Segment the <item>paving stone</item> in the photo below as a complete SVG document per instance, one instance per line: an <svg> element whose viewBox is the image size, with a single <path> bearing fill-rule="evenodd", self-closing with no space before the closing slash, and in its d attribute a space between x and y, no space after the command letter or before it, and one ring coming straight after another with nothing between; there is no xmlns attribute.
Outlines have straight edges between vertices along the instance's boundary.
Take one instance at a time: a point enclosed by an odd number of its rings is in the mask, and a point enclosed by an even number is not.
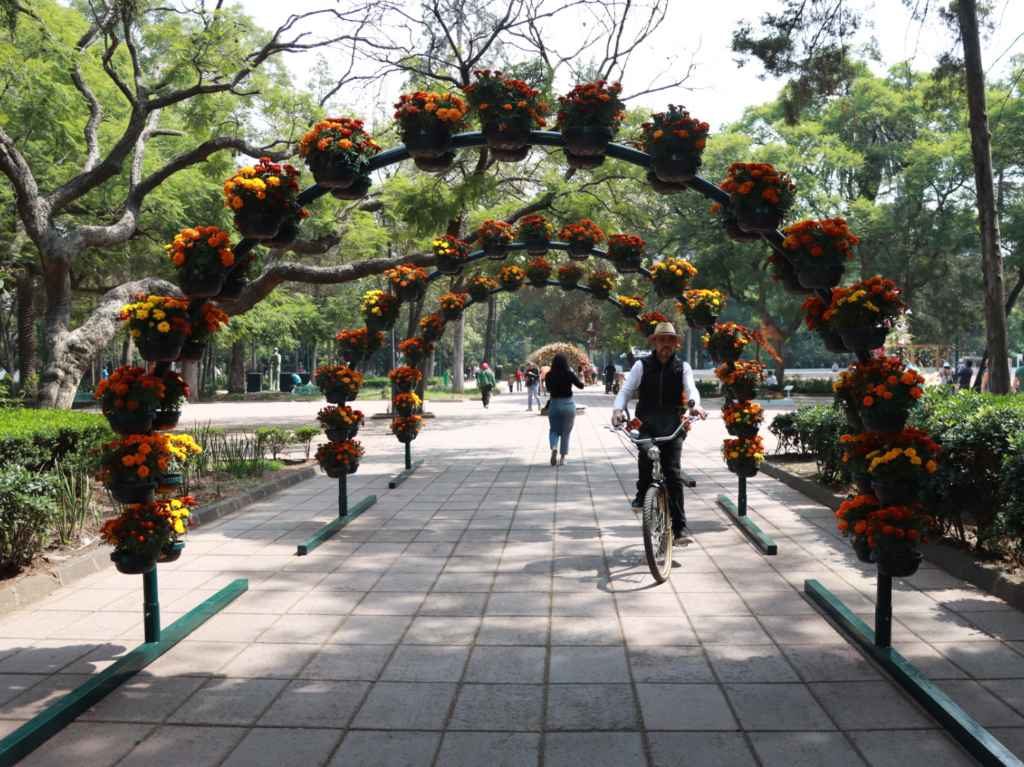
<svg viewBox="0 0 1024 767"><path fill-rule="evenodd" d="M725 683L747 683L798 682L799 678L784 656L774 645L713 644L705 647L708 657L719 679Z"/></svg>
<svg viewBox="0 0 1024 767"><path fill-rule="evenodd" d="M461 679L470 651L469 646L424 646L403 644L398 647L394 655L384 669L380 679L384 681L442 682L457 682Z"/></svg>
<svg viewBox="0 0 1024 767"><path fill-rule="evenodd" d="M329 641L338 644L396 644L402 637L412 620L411 616L350 616L342 625Z"/></svg>
<svg viewBox="0 0 1024 767"><path fill-rule="evenodd" d="M503 616L548 616L550 608L549 602L546 596L533 592L517 592L499 593L491 593L486 609L486 616L498 615Z"/></svg>
<svg viewBox="0 0 1024 767"><path fill-rule="evenodd" d="M934 638L929 640L933 647L968 674L976 678L985 679L1012 678L1024 678L1024 657L1015 652L1001 642L989 641L946 643Z"/></svg>
<svg viewBox="0 0 1024 767"><path fill-rule="evenodd" d="M327 761L342 735L342 730L310 729L290 729L276 727L251 730L224 763L222 767L279 767L283 765L294 764L312 767L322 767Z"/></svg>
<svg viewBox="0 0 1024 767"><path fill-rule="evenodd" d="M548 691L547 730L630 730L639 728L636 705L631 685L623 684L573 684L551 686Z"/></svg>
<svg viewBox="0 0 1024 767"><path fill-rule="evenodd" d="M763 767L862 767L866 764L843 735L835 732L755 732L749 734L750 741Z"/></svg>
<svg viewBox="0 0 1024 767"><path fill-rule="evenodd" d="M829 645L803 645L783 646L782 648L789 660L799 673L805 682L862 681L882 678L874 666L852 647L844 643L837 643Z"/></svg>
<svg viewBox="0 0 1024 767"><path fill-rule="evenodd" d="M542 685L499 684L466 684L461 687L448 728L454 730L538 731L543 723L544 689Z"/></svg>
<svg viewBox="0 0 1024 767"><path fill-rule="evenodd" d="M739 733L709 732L653 732L648 735L652 757L652 767L677 767L683 763L687 767L755 767L756 762L743 735Z"/></svg>
<svg viewBox="0 0 1024 767"><path fill-rule="evenodd" d="M184 702L168 721L172 723L204 725L252 725L287 684L286 680L260 679L211 679Z"/></svg>
<svg viewBox="0 0 1024 767"><path fill-rule="evenodd" d="M247 647L223 668L220 673L227 677L276 678L294 678L317 652L317 646L302 644L269 644L259 643Z"/></svg>
<svg viewBox="0 0 1024 767"><path fill-rule="evenodd" d="M372 732L350 731L345 737L330 763L330 767L425 767L431 766L441 737L440 733L416 732Z"/></svg>
<svg viewBox="0 0 1024 767"><path fill-rule="evenodd" d="M716 684L656 684L647 683L636 685L644 724L648 730L736 730L737 725L722 691Z"/></svg>
<svg viewBox="0 0 1024 767"><path fill-rule="evenodd" d="M551 642L555 645L621 645L623 641L622 634L615 613L606 616L593 618L583 617L571 617L555 615L551 620Z"/></svg>
<svg viewBox="0 0 1024 767"><path fill-rule="evenodd" d="M543 617L524 617L484 616L476 641L480 645L545 645L548 641L549 618Z"/></svg>
<svg viewBox="0 0 1024 767"><path fill-rule="evenodd" d="M287 727L342 727L349 721L362 702L370 683L357 681L344 681L299 680L291 682L259 720L259 725Z"/></svg>
<svg viewBox="0 0 1024 767"><path fill-rule="evenodd" d="M902 729L925 728L933 726L932 720L893 685L886 681L844 682L816 683L809 685L816 697L841 729Z"/></svg>
<svg viewBox="0 0 1024 767"><path fill-rule="evenodd" d="M1024 718L976 681L968 680L940 680L935 683L983 727L1024 727Z"/></svg>
<svg viewBox="0 0 1024 767"><path fill-rule="evenodd" d="M119 764L128 767L178 767L184 763L192 767L216 767L244 736L245 730L241 728L218 727L165 726L154 732L128 754Z"/></svg>
<svg viewBox="0 0 1024 767"><path fill-rule="evenodd" d="M482 764L491 767L536 767L539 762L540 735L527 733L446 732L444 737L438 757L437 763L446 767L477 767Z"/></svg>
<svg viewBox="0 0 1024 767"><path fill-rule="evenodd" d="M578 733L550 733L545 736L544 745L544 767L578 767L583 764L592 767L646 767L647 761L644 751L642 737L638 733L586 732Z"/></svg>
<svg viewBox="0 0 1024 767"><path fill-rule="evenodd" d="M450 705L456 694L456 684L432 683L380 682L374 685L364 704L353 721L352 727L357 728L438 730L443 729Z"/></svg>
<svg viewBox="0 0 1024 767"><path fill-rule="evenodd" d="M145 724L131 724L73 722L17 764L26 767L67 767L71 765L87 765L91 767L108 767L119 761L152 731L153 726Z"/></svg>
<svg viewBox="0 0 1024 767"><path fill-rule="evenodd" d="M198 677L149 677L142 674L133 677L122 684L78 718L83 721L149 722L160 723L174 711L196 690L203 685L205 679Z"/></svg>
<svg viewBox="0 0 1024 767"><path fill-rule="evenodd" d="M566 647L556 646L551 649L549 678L551 683L627 683L631 681L624 647Z"/></svg>
<svg viewBox="0 0 1024 767"><path fill-rule="evenodd" d="M306 679L372 681L377 679L393 651L393 645L327 645L321 648L300 673L300 677Z"/></svg>
<svg viewBox="0 0 1024 767"><path fill-rule="evenodd" d="M544 682L547 650L541 647L487 646L474 646L465 674L465 682L490 683L517 683L524 684Z"/></svg>
<svg viewBox="0 0 1024 767"><path fill-rule="evenodd" d="M960 746L941 730L932 730L906 731L900 732L897 737L892 737L891 731L862 731L849 733L849 737L866 758L872 767L906 767L906 765L923 764L943 765L941 767L969 767L977 763Z"/></svg>
<svg viewBox="0 0 1024 767"><path fill-rule="evenodd" d="M672 683L686 683L715 682L714 675L702 649L694 646L644 646L629 648L628 656L635 682Z"/></svg>

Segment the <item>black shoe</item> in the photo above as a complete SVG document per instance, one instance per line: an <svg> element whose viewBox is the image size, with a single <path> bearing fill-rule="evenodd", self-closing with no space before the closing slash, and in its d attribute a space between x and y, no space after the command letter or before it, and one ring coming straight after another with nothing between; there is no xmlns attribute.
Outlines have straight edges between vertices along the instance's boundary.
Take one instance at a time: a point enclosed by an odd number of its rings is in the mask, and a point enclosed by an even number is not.
<svg viewBox="0 0 1024 767"><path fill-rule="evenodd" d="M636 495L631 504L631 508L635 510L642 510L644 506L644 500L641 494Z"/></svg>
<svg viewBox="0 0 1024 767"><path fill-rule="evenodd" d="M673 535L674 543L680 545L691 540L690 532L685 525L683 527L673 530Z"/></svg>

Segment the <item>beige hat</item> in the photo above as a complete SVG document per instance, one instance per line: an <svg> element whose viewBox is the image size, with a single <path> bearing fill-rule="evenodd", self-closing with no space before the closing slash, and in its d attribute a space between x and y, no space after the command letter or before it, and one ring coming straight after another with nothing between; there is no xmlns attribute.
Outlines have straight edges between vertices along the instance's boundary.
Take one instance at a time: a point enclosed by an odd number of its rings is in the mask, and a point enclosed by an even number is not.
<svg viewBox="0 0 1024 767"><path fill-rule="evenodd" d="M672 322L658 322L656 327L649 337L649 340L659 336L670 336L678 339L680 337L676 331Z"/></svg>

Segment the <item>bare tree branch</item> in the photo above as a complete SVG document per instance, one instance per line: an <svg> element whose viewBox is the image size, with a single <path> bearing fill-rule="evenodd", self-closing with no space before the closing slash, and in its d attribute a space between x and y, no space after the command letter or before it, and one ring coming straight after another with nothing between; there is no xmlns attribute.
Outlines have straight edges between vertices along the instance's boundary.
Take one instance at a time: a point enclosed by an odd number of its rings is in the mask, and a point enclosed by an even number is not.
<svg viewBox="0 0 1024 767"><path fill-rule="evenodd" d="M41 198L35 177L27 161L17 148L12 138L0 126L0 170L9 180L15 191L18 213L29 236L38 244L45 236L48 224L48 207Z"/></svg>

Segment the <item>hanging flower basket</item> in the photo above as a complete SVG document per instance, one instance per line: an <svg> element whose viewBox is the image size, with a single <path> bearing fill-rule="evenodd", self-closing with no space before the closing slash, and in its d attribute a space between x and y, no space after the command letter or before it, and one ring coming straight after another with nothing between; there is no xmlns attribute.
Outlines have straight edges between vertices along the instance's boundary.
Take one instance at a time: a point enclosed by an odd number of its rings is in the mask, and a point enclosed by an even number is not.
<svg viewBox="0 0 1024 767"><path fill-rule="evenodd" d="M156 431L165 431L172 430L177 427L181 414L181 410L160 410L155 413L152 424L152 429Z"/></svg>
<svg viewBox="0 0 1024 767"><path fill-rule="evenodd" d="M694 118L681 106L669 105L669 111L652 115L651 120L642 125L644 150L650 154L652 172L662 182L684 185L694 178L701 164L701 156L706 144L709 125Z"/></svg>
<svg viewBox="0 0 1024 767"><path fill-rule="evenodd" d="M758 472L758 464L754 459L728 459L726 463L729 470L738 476L748 478L755 476Z"/></svg>
<svg viewBox="0 0 1024 767"><path fill-rule="evenodd" d="M496 260L502 260L507 256L508 250L507 246L514 240L514 228L505 221L490 219L484 221L476 231L476 236L482 249L489 259Z"/></svg>
<svg viewBox="0 0 1024 767"><path fill-rule="evenodd" d="M317 419L331 442L342 442L354 438L357 434L360 426L365 420L362 412L347 406L336 407L328 406L318 412Z"/></svg>
<svg viewBox="0 0 1024 767"><path fill-rule="evenodd" d="M718 319L718 315L713 313L708 307L701 306L688 311L685 316L686 321L688 326L695 329L707 328L714 325Z"/></svg>
<svg viewBox="0 0 1024 767"><path fill-rule="evenodd" d="M299 154L304 157L318 185L330 190L342 190L350 188L365 174L368 161L380 151L380 147L366 131L362 120L343 117L330 117L318 121L301 139L298 146Z"/></svg>
<svg viewBox="0 0 1024 767"><path fill-rule="evenodd" d="M366 327L355 329L345 329L338 331L335 337L342 356L350 368L357 368L383 346L385 338L383 333L379 331L372 331Z"/></svg>
<svg viewBox="0 0 1024 767"><path fill-rule="evenodd" d="M616 285L616 278L614 273L604 270L596 270L591 273L587 279L587 286L596 298L607 299Z"/></svg>
<svg viewBox="0 0 1024 767"><path fill-rule="evenodd" d="M399 442L405 444L409 443L416 439L422 427L422 417L417 415L394 417L391 426L392 432Z"/></svg>
<svg viewBox="0 0 1024 767"><path fill-rule="evenodd" d="M392 406L395 414L402 417L408 417L414 415L422 406L422 401L415 392L400 392L395 394L392 400Z"/></svg>
<svg viewBox="0 0 1024 767"><path fill-rule="evenodd" d="M215 297L221 292L226 275L222 273L214 274L197 274L186 270L181 276L180 283L183 293L194 299Z"/></svg>
<svg viewBox="0 0 1024 767"><path fill-rule="evenodd" d="M486 301L489 297L491 293L499 288L499 283L494 279L485 275L477 275L469 280L467 287L467 292L473 300L479 302Z"/></svg>
<svg viewBox="0 0 1024 767"><path fill-rule="evenodd" d="M522 286L526 278L526 273L521 267L514 265L507 265L500 268L498 279L503 289L509 292L515 292Z"/></svg>
<svg viewBox="0 0 1024 767"><path fill-rule="evenodd" d="M457 157L456 153L452 151L436 157L423 157L414 159L414 163L419 170L429 173L439 174L444 173L451 169Z"/></svg>
<svg viewBox="0 0 1024 767"><path fill-rule="evenodd" d="M837 332L846 350L856 353L860 351L867 351L883 347L889 331L885 326L870 326L866 327L844 328Z"/></svg>
<svg viewBox="0 0 1024 767"><path fill-rule="evenodd" d="M468 247L465 242L451 235L443 235L432 241L432 251L436 258L436 269L443 274L458 274L464 267L468 257Z"/></svg>
<svg viewBox="0 0 1024 767"><path fill-rule="evenodd" d="M134 411L120 410L115 410L105 414L109 424L116 433L123 435L149 433L153 427L154 418L156 414L154 410L138 410Z"/></svg>
<svg viewBox="0 0 1024 767"><path fill-rule="evenodd" d="M397 390L401 392L411 392L419 383L422 379L422 374L419 369L409 366L400 366L393 369L389 372L389 378L392 382Z"/></svg>
<svg viewBox="0 0 1024 767"><path fill-rule="evenodd" d="M716 323L718 316L725 304L725 296L717 290L693 289L684 292L677 306L685 316L688 326L692 328L710 327Z"/></svg>
<svg viewBox="0 0 1024 767"><path fill-rule="evenodd" d="M274 239L286 219L291 216L301 216L305 212L295 203L298 192L298 171L289 164L274 163L269 157L262 157L255 166L247 166L239 169L224 185L225 205L234 212L235 225L244 237L263 241Z"/></svg>
<svg viewBox="0 0 1024 767"><path fill-rule="evenodd" d="M859 561L867 563L874 563L876 559L875 553L870 544L866 535L855 535L851 541L851 545Z"/></svg>
<svg viewBox="0 0 1024 767"><path fill-rule="evenodd" d="M358 441L350 440L341 442L328 442L319 446L316 453L316 461L329 477L338 478L345 474L354 474L358 470L359 460L365 452Z"/></svg>
<svg viewBox="0 0 1024 767"><path fill-rule="evenodd" d="M400 309L400 301L396 295L378 289L366 291L361 298L360 310L369 332L388 330L392 328L397 320Z"/></svg>
<svg viewBox="0 0 1024 767"><path fill-rule="evenodd" d="M451 151L451 129L445 124L436 120L430 124L405 127L401 129L401 137L410 156L416 160L432 160L449 155L454 159L454 155Z"/></svg>
<svg viewBox="0 0 1024 767"><path fill-rule="evenodd" d="M508 247L506 243L498 241L486 240L482 242L482 249L488 259L499 261L504 260L508 254Z"/></svg>
<svg viewBox="0 0 1024 767"><path fill-rule="evenodd" d="M772 165L764 163L734 163L729 167L726 179L721 182L720 187L730 195L730 207L740 228L748 233L769 234L776 232L781 225L785 213L794 202L795 186L787 174L779 172Z"/></svg>
<svg viewBox="0 0 1024 767"><path fill-rule="evenodd" d="M421 318L419 325L422 338L427 342L433 342L439 339L443 335L445 322L440 313L433 313Z"/></svg>
<svg viewBox="0 0 1024 767"><path fill-rule="evenodd" d="M844 272L844 267L840 264L825 264L816 268L802 267L796 270L797 278L801 286L808 289L829 289L839 284Z"/></svg>
<svg viewBox="0 0 1024 767"><path fill-rule="evenodd" d="M277 234L285 218L284 212L275 212L270 210L253 207L249 209L244 209L236 212L233 219L235 227L243 238L252 240L265 241L273 239Z"/></svg>
<svg viewBox="0 0 1024 767"><path fill-rule="evenodd" d="M607 258L612 261L617 271L622 274L636 273L640 270L644 254L645 242L640 236L625 234L614 234L609 236Z"/></svg>
<svg viewBox="0 0 1024 767"><path fill-rule="evenodd" d="M689 261L682 258L668 257L653 263L650 269L650 275L657 293L661 298L679 298L687 288L691 280L697 275L698 271Z"/></svg>
<svg viewBox="0 0 1024 767"><path fill-rule="evenodd" d="M344 188L337 188L331 189L331 194L334 198L347 201L355 201L364 198L368 193L372 186L372 181L368 175L361 175L354 180L350 185Z"/></svg>
<svg viewBox="0 0 1024 767"><path fill-rule="evenodd" d="M124 504L145 504L154 502L157 482L135 483L129 483L118 481L113 481L108 484L108 488L115 501Z"/></svg>
<svg viewBox="0 0 1024 767"><path fill-rule="evenodd" d="M553 270L551 263L546 259L540 256L531 259L526 268L527 277L531 285L535 287L545 287L550 276Z"/></svg>
<svg viewBox="0 0 1024 767"><path fill-rule="evenodd" d="M886 411L875 408L862 408L859 412L863 425L867 431L887 433L901 431L904 427L909 416L909 412Z"/></svg>
<svg viewBox="0 0 1024 767"><path fill-rule="evenodd" d="M638 296L624 295L619 295L616 298L621 313L626 319L635 320L644 308L643 301Z"/></svg>
<svg viewBox="0 0 1024 767"><path fill-rule="evenodd" d="M594 82L578 84L567 94L559 97L557 128L562 132L567 158L603 158L607 149L625 115L625 106L619 97L622 87L619 82L608 83L602 79Z"/></svg>
<svg viewBox="0 0 1024 767"><path fill-rule="evenodd" d="M363 381L363 377L361 373L345 365L328 365L317 368L313 377L313 381L324 394L329 403L339 404L356 399Z"/></svg>
<svg viewBox="0 0 1024 767"><path fill-rule="evenodd" d="M764 448L763 441L758 435L748 439L727 439L723 441L722 454L730 471L742 477L751 477L757 474L759 463L764 460Z"/></svg>
<svg viewBox="0 0 1024 767"><path fill-rule="evenodd" d="M146 555L127 551L115 550L110 554L110 558L119 572L123 574L143 574L149 572L156 566L157 560L157 554Z"/></svg>
<svg viewBox="0 0 1024 767"><path fill-rule="evenodd" d="M159 334L145 334L136 339L139 353L142 358L151 362L175 362L179 357L187 337L184 333L168 333Z"/></svg>
<svg viewBox="0 0 1024 767"><path fill-rule="evenodd" d="M479 70L474 72L475 81L464 88L468 102L478 114L486 141L497 159L512 160L523 149L522 158L528 153L531 126L543 127L545 123L544 114L547 110L547 106L541 97L540 92L521 80L507 77L501 71Z"/></svg>
<svg viewBox="0 0 1024 767"><path fill-rule="evenodd" d="M263 245L269 248L285 248L293 244L298 237L299 231L300 219L297 215L287 215L282 222L277 233L273 238L263 241Z"/></svg>
<svg viewBox="0 0 1024 767"><path fill-rule="evenodd" d="M409 365L415 367L419 365L433 350L434 346L424 338L420 337L413 337L399 343L399 350L402 354Z"/></svg>
<svg viewBox="0 0 1024 767"><path fill-rule="evenodd" d="M178 358L180 360L197 361L201 360L205 352L206 346L205 342L188 337L183 345Z"/></svg>
<svg viewBox="0 0 1024 767"><path fill-rule="evenodd" d="M903 542L888 542L880 545L877 551L878 573L885 575L904 578L909 577L916 573L924 556L914 545Z"/></svg>
<svg viewBox="0 0 1024 767"><path fill-rule="evenodd" d="M859 243L859 238L850 231L844 218L804 220L786 227L782 244L786 257L792 263L802 286L813 289L829 289L839 284L843 274L845 262L854 257L853 247Z"/></svg>
<svg viewBox="0 0 1024 767"><path fill-rule="evenodd" d="M646 179L649 185L658 193L664 195L671 195L681 193L685 191L689 188L687 184L680 184L667 182L662 180L652 170L647 172Z"/></svg>
<svg viewBox="0 0 1024 767"><path fill-rule="evenodd" d="M526 249L529 254L535 256L542 256L546 254L555 231L553 225L544 217L538 214L530 214L520 219L516 229L517 238L526 245Z"/></svg>
<svg viewBox="0 0 1024 767"><path fill-rule="evenodd" d="M161 549L157 560L158 563L170 563L178 560L181 556L185 547L185 541L174 541L166 543Z"/></svg>
<svg viewBox="0 0 1024 767"><path fill-rule="evenodd" d="M573 260L557 268L557 277L560 287L564 290L574 290L584 275L583 268Z"/></svg>
<svg viewBox="0 0 1024 767"><path fill-rule="evenodd" d="M846 353L848 350L840 334L824 327L819 327L817 332L823 343L827 351L834 353L841 354Z"/></svg>
<svg viewBox="0 0 1024 767"><path fill-rule="evenodd" d="M221 300L234 300L239 298L248 284L248 280L245 276L245 266L239 266L227 275L217 298Z"/></svg>
<svg viewBox="0 0 1024 767"><path fill-rule="evenodd" d="M594 240L586 239L574 239L568 241L568 254L571 259L581 261L586 260L590 256L595 244Z"/></svg>
<svg viewBox="0 0 1024 767"><path fill-rule="evenodd" d="M733 436L743 438L751 438L757 435L759 427L763 420L763 408L758 404L747 401L728 403L723 409L723 417L728 433Z"/></svg>

